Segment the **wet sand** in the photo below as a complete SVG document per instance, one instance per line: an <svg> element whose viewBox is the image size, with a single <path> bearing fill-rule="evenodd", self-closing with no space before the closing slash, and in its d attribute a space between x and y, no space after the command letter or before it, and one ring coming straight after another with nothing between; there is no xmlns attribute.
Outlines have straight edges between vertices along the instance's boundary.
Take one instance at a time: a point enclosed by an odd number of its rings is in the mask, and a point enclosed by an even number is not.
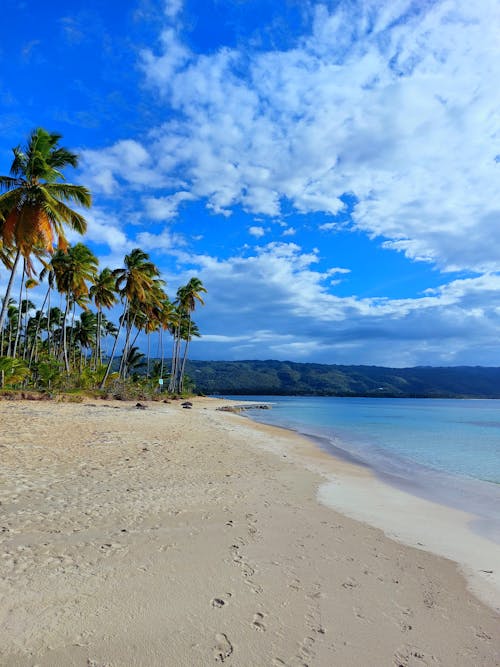
<svg viewBox="0 0 500 667"><path fill-rule="evenodd" d="M193 409L185 411L179 403L149 403L146 410L136 409L133 403L96 401L92 404L0 402L0 535L2 542L0 590L0 664L7 666L72 667L204 667L224 663L233 667L294 666L491 666L500 664L500 616L471 593L455 562L387 538L381 530L349 518L318 502L317 492L329 474L347 483L363 474L353 466L349 472L297 434L250 422L240 415L215 411L222 401L195 398Z"/></svg>

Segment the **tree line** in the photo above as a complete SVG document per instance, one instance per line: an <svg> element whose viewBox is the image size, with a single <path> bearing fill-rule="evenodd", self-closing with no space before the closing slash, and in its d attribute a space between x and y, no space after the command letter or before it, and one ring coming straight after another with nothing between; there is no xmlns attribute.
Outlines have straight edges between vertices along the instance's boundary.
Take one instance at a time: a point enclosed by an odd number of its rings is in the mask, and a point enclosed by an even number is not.
<svg viewBox="0 0 500 667"><path fill-rule="evenodd" d="M146 367L146 378L153 387L155 380L168 376L167 390L175 395L185 390L185 373L189 342L200 335L192 316L197 304L203 305L203 294L207 291L199 278L194 277L178 289L174 301L169 300L159 269L142 249L136 248L124 257L122 267L100 269L97 257L85 243L69 244L66 237L68 228L84 235L88 226L85 217L71 206L89 208L93 201L86 187L65 182L64 169L78 166L78 155L60 145L62 135L37 128L29 136L25 147L13 147L14 156L9 176L0 176L0 264L8 276L0 312L0 378L2 387L30 387L44 389L98 388L104 391L111 383L138 381L137 367ZM140 351L136 343L141 331L147 338L147 355ZM121 306L121 314L115 324L105 313L116 306ZM157 344L155 363L151 361L151 338L154 333ZM167 371L165 349L167 344L171 345L170 366ZM43 291L38 300L40 307L35 306L34 290ZM119 363L116 358L121 343Z"/></svg>

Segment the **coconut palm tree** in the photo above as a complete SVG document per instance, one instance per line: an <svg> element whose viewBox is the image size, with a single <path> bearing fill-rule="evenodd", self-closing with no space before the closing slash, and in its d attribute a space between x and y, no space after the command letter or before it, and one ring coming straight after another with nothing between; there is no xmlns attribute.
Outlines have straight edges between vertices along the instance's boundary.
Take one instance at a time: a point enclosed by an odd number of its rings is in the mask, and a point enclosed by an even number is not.
<svg viewBox="0 0 500 667"><path fill-rule="evenodd" d="M159 275L159 270L149 259L149 255L137 247L124 257L124 267L112 271L116 281L116 289L120 296L124 309L120 319L118 331L114 342L113 347L103 379L100 386L102 390L105 385L113 362L120 333L124 324L126 329L125 342L122 356L121 371L124 365L123 358L127 358L131 330L134 323L134 308L138 310L138 304L146 304L156 279Z"/></svg>
<svg viewBox="0 0 500 667"><path fill-rule="evenodd" d="M61 135L38 128L32 132L24 149L19 146L13 149L14 156L9 176L0 176L0 191L5 191L0 197L0 237L5 248L13 249L15 253L10 276L0 311L0 331L3 326L8 302L18 263L21 256L25 259L28 276L33 272L31 257L34 251L40 253L53 251L55 236L60 249L67 247L65 232L66 225L80 233L84 233L86 229L86 222L83 216L68 206L67 202L74 203L86 207L91 206L91 194L84 186L65 183L62 171L67 166L77 167L78 156L60 145Z"/></svg>
<svg viewBox="0 0 500 667"><path fill-rule="evenodd" d="M51 262L44 263L44 267L40 273L40 281L44 280L46 276L48 286L40 311L40 315L37 319L36 327L34 333L32 346L29 357L29 366L31 367L33 361L33 357L36 352L36 347L39 333L42 323L45 325L48 333L47 343L49 356L50 354L50 334L51 324L50 320L51 310L51 305L50 301L51 293L55 283L55 274ZM47 317L43 319L42 315L47 304Z"/></svg>
<svg viewBox="0 0 500 667"><path fill-rule="evenodd" d="M95 368L102 363L101 337L103 329L102 322L102 309L105 308L109 309L117 302L118 298L116 290L116 280L110 268L106 267L99 274L95 279L94 283L90 288L89 295L97 308L97 337L95 355L94 360Z"/></svg>
<svg viewBox="0 0 500 667"><path fill-rule="evenodd" d="M52 266L54 271L57 288L59 292L66 296L66 305L62 325L62 345L59 349L64 361L67 375L70 371L67 336L67 321L70 308L73 305L73 321L76 305L86 309L86 303L88 299L89 289L88 283L93 282L97 272L98 260L89 248L80 242L74 246L68 248L67 253L59 249L52 258Z"/></svg>
<svg viewBox="0 0 500 667"><path fill-rule="evenodd" d="M178 322L174 338L175 342L172 363L171 379L169 388L174 392L182 392L183 388L183 379L187 357L188 346L191 339L191 314L195 309L197 301L204 306L204 301L200 294L208 292L198 277L192 277L186 285L178 289L176 302L178 310L179 316ZM181 341L184 340L185 344L182 365L180 360L181 350ZM185 332L182 331L182 326L184 322L186 326Z"/></svg>
<svg viewBox="0 0 500 667"><path fill-rule="evenodd" d="M98 337L98 319L96 314L90 311L83 311L80 315L79 321L75 325L74 342L80 346L80 373L82 369L84 353L84 350L91 349L95 355Z"/></svg>

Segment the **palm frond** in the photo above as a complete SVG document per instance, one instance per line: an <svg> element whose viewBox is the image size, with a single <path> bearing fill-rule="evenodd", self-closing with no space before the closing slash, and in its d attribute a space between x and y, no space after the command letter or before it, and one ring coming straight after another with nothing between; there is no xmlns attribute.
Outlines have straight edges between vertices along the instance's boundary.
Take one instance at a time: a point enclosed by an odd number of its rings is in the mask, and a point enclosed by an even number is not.
<svg viewBox="0 0 500 667"><path fill-rule="evenodd" d="M45 210L47 214L52 220L55 226L57 234L61 235L60 229L56 223L63 221L80 234L84 234L87 228L87 222L83 216L70 208L60 201L51 196L47 189L43 188L47 196L43 204Z"/></svg>
<svg viewBox="0 0 500 667"><path fill-rule="evenodd" d="M0 189L5 190L11 190L17 186L19 185L19 179L13 177L7 176L0 176Z"/></svg>
<svg viewBox="0 0 500 667"><path fill-rule="evenodd" d="M67 201L72 201L85 207L91 207L92 199L90 192L86 187L77 185L62 183L51 183L43 185L43 189L47 191L53 198L66 200Z"/></svg>

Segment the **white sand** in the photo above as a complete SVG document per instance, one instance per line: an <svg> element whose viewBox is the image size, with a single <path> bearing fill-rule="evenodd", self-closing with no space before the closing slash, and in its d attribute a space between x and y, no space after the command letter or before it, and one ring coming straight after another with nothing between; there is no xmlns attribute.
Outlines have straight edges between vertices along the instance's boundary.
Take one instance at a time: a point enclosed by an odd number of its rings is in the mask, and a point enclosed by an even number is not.
<svg viewBox="0 0 500 667"><path fill-rule="evenodd" d="M149 404L145 411L124 403L84 405L28 402L0 402L0 496L2 555L0 566L0 663L6 667L154 667L202 667L223 662L234 667L296 666L491 666L500 664L499 616L470 593L454 562L388 539L380 530L346 517L317 502L318 489L330 473L342 488L333 502L345 504L344 512L361 507L365 488L376 498L375 480L353 467L347 470L295 434L251 423L239 415L215 412L216 401L196 398L193 410L183 410L179 404ZM384 513L374 507L373 516L359 517L375 521ZM404 538L400 524L392 530ZM480 554L472 566L484 565Z"/></svg>

